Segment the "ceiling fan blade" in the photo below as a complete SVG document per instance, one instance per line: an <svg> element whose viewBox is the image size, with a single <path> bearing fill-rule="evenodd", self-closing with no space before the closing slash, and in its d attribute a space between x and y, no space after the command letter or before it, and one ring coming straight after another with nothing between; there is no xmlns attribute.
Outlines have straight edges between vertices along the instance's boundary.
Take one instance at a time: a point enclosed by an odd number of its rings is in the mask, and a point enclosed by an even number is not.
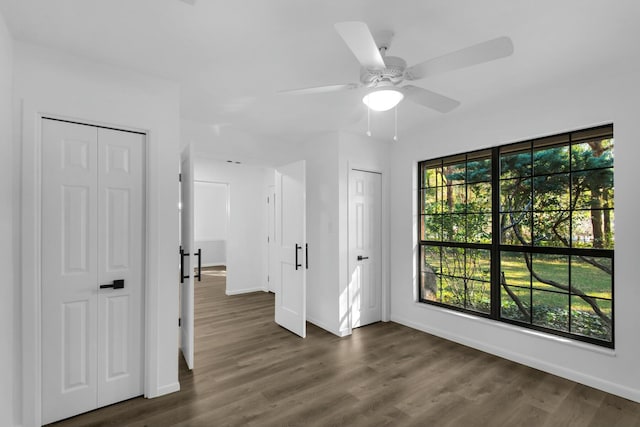
<svg viewBox="0 0 640 427"><path fill-rule="evenodd" d="M362 66L369 70L380 70L385 68L385 63L372 35L366 23L355 21L337 23L333 26L340 35L356 57Z"/></svg>
<svg viewBox="0 0 640 427"><path fill-rule="evenodd" d="M400 88L404 95L410 100L425 107L433 109L442 113L446 113L451 111L460 105L459 101L447 97L420 87L410 85L406 85Z"/></svg>
<svg viewBox="0 0 640 427"><path fill-rule="evenodd" d="M514 49L512 41L509 37L501 37L471 46L415 65L410 67L406 70L406 80L416 80L454 70L463 68L509 56L513 53Z"/></svg>
<svg viewBox="0 0 640 427"><path fill-rule="evenodd" d="M280 93L298 95L316 94L321 93L334 92L346 90L357 89L362 85L355 83L350 83L348 84L343 84L322 86L280 91L278 92Z"/></svg>

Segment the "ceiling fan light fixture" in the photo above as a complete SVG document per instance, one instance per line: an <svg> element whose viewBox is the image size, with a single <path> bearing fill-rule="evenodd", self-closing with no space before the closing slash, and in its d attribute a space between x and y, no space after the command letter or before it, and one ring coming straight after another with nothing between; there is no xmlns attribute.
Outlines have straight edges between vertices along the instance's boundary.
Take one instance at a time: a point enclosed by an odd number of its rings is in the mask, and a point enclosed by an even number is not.
<svg viewBox="0 0 640 427"><path fill-rule="evenodd" d="M395 89L386 89L375 90L365 95L362 100L365 105L372 110L377 111L386 111L392 109L402 101L404 97L403 93Z"/></svg>

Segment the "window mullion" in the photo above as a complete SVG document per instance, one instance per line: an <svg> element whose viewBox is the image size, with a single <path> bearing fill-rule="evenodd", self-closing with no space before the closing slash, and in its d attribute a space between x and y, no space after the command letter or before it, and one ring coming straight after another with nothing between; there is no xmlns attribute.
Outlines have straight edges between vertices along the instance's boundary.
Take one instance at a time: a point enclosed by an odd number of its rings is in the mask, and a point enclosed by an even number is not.
<svg viewBox="0 0 640 427"><path fill-rule="evenodd" d="M492 148L491 169L491 207L492 229L491 262L491 318L495 319L499 319L500 311L500 241L501 234L500 219L500 169L499 148Z"/></svg>

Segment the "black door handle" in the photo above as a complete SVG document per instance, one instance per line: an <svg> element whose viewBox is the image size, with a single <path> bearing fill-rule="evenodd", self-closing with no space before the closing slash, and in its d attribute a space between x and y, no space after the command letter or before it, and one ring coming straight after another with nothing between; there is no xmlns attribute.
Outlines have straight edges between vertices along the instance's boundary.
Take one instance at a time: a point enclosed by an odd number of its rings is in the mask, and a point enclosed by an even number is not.
<svg viewBox="0 0 640 427"><path fill-rule="evenodd" d="M310 268L309 267L308 258L308 244L305 244L305 259L306 269Z"/></svg>
<svg viewBox="0 0 640 427"><path fill-rule="evenodd" d="M120 289L124 288L124 279L120 279L118 280L114 280L112 284L110 284L100 285L100 288L103 289L107 288Z"/></svg>
<svg viewBox="0 0 640 427"><path fill-rule="evenodd" d="M357 255L357 260L360 261L367 259L369 259L369 257L364 257L360 255L358 257Z"/></svg>
<svg viewBox="0 0 640 427"><path fill-rule="evenodd" d="M198 267L197 271L198 271L196 275L193 276L199 280L197 281L201 281L201 249L197 249L199 250L193 255L198 257Z"/></svg>
<svg viewBox="0 0 640 427"><path fill-rule="evenodd" d="M295 246L295 270L298 270L299 267L302 267L302 264L299 264L298 259L298 251L303 248L302 247L296 243Z"/></svg>
<svg viewBox="0 0 640 427"><path fill-rule="evenodd" d="M190 275L184 275L184 258L185 256L189 256L189 253L185 253L184 249L181 246L179 251L180 253L180 283L184 283L184 279L190 277Z"/></svg>

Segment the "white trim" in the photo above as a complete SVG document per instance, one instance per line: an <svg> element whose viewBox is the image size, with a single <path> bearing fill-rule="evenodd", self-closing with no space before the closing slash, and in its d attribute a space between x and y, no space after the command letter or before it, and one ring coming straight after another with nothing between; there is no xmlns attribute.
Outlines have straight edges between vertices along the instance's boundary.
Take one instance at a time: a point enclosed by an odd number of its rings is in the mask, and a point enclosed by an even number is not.
<svg viewBox="0 0 640 427"><path fill-rule="evenodd" d="M393 315L391 321L398 323L411 328L467 346L537 369L620 396L627 398L636 402L640 402L640 390L624 386L573 370L542 361L536 358L529 357L523 354L505 350L501 347L489 345L481 341L454 334L439 328L412 321L400 316ZM589 349L615 357L615 352L590 347ZM514 331L522 332L522 328L512 327L508 325L499 325ZM549 339L547 335L537 334L538 338ZM578 344L571 341L572 346Z"/></svg>
<svg viewBox="0 0 640 427"><path fill-rule="evenodd" d="M314 318L310 317L307 315L306 321L313 324L318 327L327 331L339 337L343 337L350 334L352 332L345 330L336 330L330 327L325 323Z"/></svg>
<svg viewBox="0 0 640 427"><path fill-rule="evenodd" d="M216 261L218 262L206 263L201 264L201 267L214 267L225 266L226 264L227 263L220 261Z"/></svg>
<svg viewBox="0 0 640 427"><path fill-rule="evenodd" d="M158 385L158 374L159 370L158 365L158 357L153 355L158 347L158 322L157 318L158 308L158 291L157 286L151 286L150 279L152 276L150 269L152 264L151 255L151 244L150 239L152 235L150 216L151 198L149 189L151 180L151 142L155 139L155 135L147 129L145 141L145 180L144 184L145 198L145 204L144 208L145 216L145 246L144 248L145 270L144 294L145 298L144 305L145 309L144 318L144 340L145 344L144 353L144 376L143 380L144 386L144 397L149 398L161 395Z"/></svg>
<svg viewBox="0 0 640 427"><path fill-rule="evenodd" d="M180 391L180 386L179 382L173 382L175 383L165 385L158 388L157 393L157 394L148 397L156 397L175 392Z"/></svg>
<svg viewBox="0 0 640 427"><path fill-rule="evenodd" d="M255 292L269 292L268 289L261 287L258 287L254 288L248 288L229 291L230 290L225 290L225 294L228 296L237 295Z"/></svg>
<svg viewBox="0 0 640 427"><path fill-rule="evenodd" d="M340 337L343 337L348 336L352 334L352 329L350 328L346 328L348 329L344 329L340 330L338 334L336 334Z"/></svg>
<svg viewBox="0 0 640 427"><path fill-rule="evenodd" d="M41 116L24 100L22 107L22 147L21 228L22 318L22 402L22 420L24 426L41 426L41 420L41 309L40 302L41 280L40 273L41 259L40 255L41 239L41 191L40 187L41 177ZM31 122L31 118L35 119L36 123Z"/></svg>
<svg viewBox="0 0 640 427"><path fill-rule="evenodd" d="M474 322L481 323L488 327L495 327L507 330L513 332L534 337L545 340L601 354L611 357L616 357L617 353L615 349L608 348L556 335L518 326L513 325L503 322L478 316L470 313L452 310L446 308L420 302L413 302L414 306L420 309L432 311L456 317L470 320Z"/></svg>
<svg viewBox="0 0 640 427"><path fill-rule="evenodd" d="M117 125L41 111L27 100L23 100L21 114L22 124L21 145L22 149L21 224L21 243L22 335L22 421L24 426L38 426L42 425L41 338L41 222L42 218L41 195L41 137L42 119L46 117L90 125L106 127L145 134L144 155L144 176L143 189L145 202L143 208L146 227L143 247L145 264L143 268L143 289L145 312L143 331L145 345L143 362L144 378L144 394L147 398L157 385L157 378L153 382L152 366L149 348L155 348L155 341L152 329L157 329L157 322L150 314L152 309L157 306L156 300L151 298L155 290L148 285L149 251L149 194L148 189L149 173L150 131Z"/></svg>

